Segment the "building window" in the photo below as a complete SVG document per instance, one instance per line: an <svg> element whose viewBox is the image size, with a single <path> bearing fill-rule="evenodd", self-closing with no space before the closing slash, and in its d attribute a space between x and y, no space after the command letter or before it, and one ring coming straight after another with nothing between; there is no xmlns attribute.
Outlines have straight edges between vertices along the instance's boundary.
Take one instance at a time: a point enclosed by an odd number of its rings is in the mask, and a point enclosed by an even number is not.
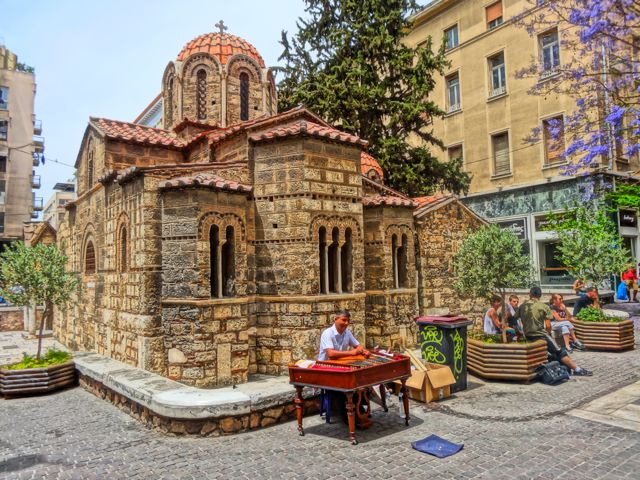
<svg viewBox="0 0 640 480"><path fill-rule="evenodd" d="M457 111L461 109L461 99L459 77L458 72L446 78L447 88L447 112L451 113Z"/></svg>
<svg viewBox="0 0 640 480"><path fill-rule="evenodd" d="M219 226L213 225L210 230L209 240L210 246L210 281L211 295L214 298L231 297L235 295L235 232L233 226L227 226L224 232L224 240L221 239L221 230Z"/></svg>
<svg viewBox="0 0 640 480"><path fill-rule="evenodd" d="M446 50L454 48L458 46L458 26L457 24L449 28L444 31L445 41L445 46Z"/></svg>
<svg viewBox="0 0 640 480"><path fill-rule="evenodd" d="M344 292L352 292L352 232L350 228L345 229L345 241L341 249L340 255L341 259L341 290Z"/></svg>
<svg viewBox="0 0 640 480"><path fill-rule="evenodd" d="M90 275L96 273L96 259L94 245L92 240L89 240L86 245L84 258L85 274Z"/></svg>
<svg viewBox="0 0 640 480"><path fill-rule="evenodd" d="M502 2L498 1L490 5L485 8L486 14L487 29L489 30L495 28L503 23L503 19Z"/></svg>
<svg viewBox="0 0 640 480"><path fill-rule="evenodd" d="M560 65L559 46L558 33L557 28L551 31L540 35L539 38L539 42L541 54L542 68L543 73L552 74L555 70Z"/></svg>
<svg viewBox="0 0 640 480"><path fill-rule="evenodd" d="M216 225L212 225L209 234L210 254L210 281L211 297L215 298L219 298L222 296L221 279L218 274L220 270L218 269L220 254L220 248L219 227Z"/></svg>
<svg viewBox="0 0 640 480"><path fill-rule="evenodd" d="M122 225L120 229L119 236L119 259L118 263L120 272L126 272L128 269L128 259L127 230L126 226Z"/></svg>
<svg viewBox="0 0 640 480"><path fill-rule="evenodd" d="M198 120L205 120L207 116L206 109L207 72L203 69L197 70L196 96L196 100L197 116Z"/></svg>
<svg viewBox="0 0 640 480"><path fill-rule="evenodd" d="M8 87L0 86L0 109L5 110L9 109L8 108L8 103L9 89Z"/></svg>
<svg viewBox="0 0 640 480"><path fill-rule="evenodd" d="M328 268L329 290L330 293L341 293L340 284L341 279L340 270L341 263L340 262L339 230L339 229L335 226L332 231L332 242L328 248Z"/></svg>
<svg viewBox="0 0 640 480"><path fill-rule="evenodd" d="M565 148L564 135L564 123L562 115L543 120L543 135L545 154L545 164L551 164L563 161L563 156Z"/></svg>
<svg viewBox="0 0 640 480"><path fill-rule="evenodd" d="M494 168L494 176L509 174L511 172L509 156L509 146L508 131L503 133L497 134L492 136L492 144Z"/></svg>
<svg viewBox="0 0 640 480"><path fill-rule="evenodd" d="M327 234L325 226L319 228L319 252L320 274L320 293L324 294L328 293L329 289L328 276L328 257Z"/></svg>
<svg viewBox="0 0 640 480"><path fill-rule="evenodd" d="M7 157L5 156L0 156L0 173L6 173L7 161Z"/></svg>
<svg viewBox="0 0 640 480"><path fill-rule="evenodd" d="M4 120L0 120L0 140L7 140L8 138L8 121Z"/></svg>
<svg viewBox="0 0 640 480"><path fill-rule="evenodd" d="M459 160L462 163L464 159L463 156L463 150L462 145L457 145L455 146L450 147L447 149L448 157L449 161Z"/></svg>
<svg viewBox="0 0 640 480"><path fill-rule="evenodd" d="M506 72L505 67L504 52L500 52L499 54L489 58L490 76L491 86L490 97L497 96L506 93Z"/></svg>
<svg viewBox="0 0 640 480"><path fill-rule="evenodd" d="M4 180L0 180L0 204L4 204L6 201L6 181Z"/></svg>
<svg viewBox="0 0 640 480"><path fill-rule="evenodd" d="M0 233L4 233L4 226L5 228L4 221L4 212L0 212Z"/></svg>
<svg viewBox="0 0 640 480"><path fill-rule="evenodd" d="M242 72L240 75L240 120L245 121L249 119L249 76L246 72Z"/></svg>
<svg viewBox="0 0 640 480"><path fill-rule="evenodd" d="M223 295L226 297L232 297L235 293L235 232L233 226L227 226L225 232L225 241L222 250L221 261Z"/></svg>
<svg viewBox="0 0 640 480"><path fill-rule="evenodd" d="M174 93L173 95L174 87L174 78L170 77L167 83L167 97L166 116L167 128L173 124L173 113Z"/></svg>
<svg viewBox="0 0 640 480"><path fill-rule="evenodd" d="M404 233L400 239L394 233L391 240L392 260L393 288L406 288L408 284L407 263L408 241L407 235Z"/></svg>

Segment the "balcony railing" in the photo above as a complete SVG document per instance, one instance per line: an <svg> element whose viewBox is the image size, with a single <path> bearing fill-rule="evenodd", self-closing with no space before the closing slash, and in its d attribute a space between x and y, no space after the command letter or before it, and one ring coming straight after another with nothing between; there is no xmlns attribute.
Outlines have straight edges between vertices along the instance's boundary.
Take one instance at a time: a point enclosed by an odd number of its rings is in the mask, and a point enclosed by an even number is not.
<svg viewBox="0 0 640 480"><path fill-rule="evenodd" d="M33 137L33 141L34 149L36 153L43 153L44 151L44 138L41 136L34 135Z"/></svg>
<svg viewBox="0 0 640 480"><path fill-rule="evenodd" d="M40 165L40 156L39 154L34 152L32 155L32 163L34 167L36 167Z"/></svg>
<svg viewBox="0 0 640 480"><path fill-rule="evenodd" d="M7 101L3 99L1 100L0 101L0 110L8 110L8 101Z"/></svg>
<svg viewBox="0 0 640 480"><path fill-rule="evenodd" d="M32 178L31 183L31 187L34 189L39 189L41 186L41 176L39 175L33 175Z"/></svg>
<svg viewBox="0 0 640 480"><path fill-rule="evenodd" d="M448 106L447 113L452 113L457 111L461 109L461 105L459 103L457 104L453 104Z"/></svg>
<svg viewBox="0 0 640 480"><path fill-rule="evenodd" d="M36 211L42 211L43 209L43 198L41 197L34 197L33 200L33 210Z"/></svg>
<svg viewBox="0 0 640 480"><path fill-rule="evenodd" d="M502 95L506 93L506 86L502 86L491 90L489 97L490 98L491 98Z"/></svg>
<svg viewBox="0 0 640 480"><path fill-rule="evenodd" d="M35 210L31 212L31 218L33 219L37 219L39 215L38 211L35 211Z"/></svg>
<svg viewBox="0 0 640 480"><path fill-rule="evenodd" d="M38 119L35 119L33 123L34 125L34 135L41 135L42 131L42 121Z"/></svg>

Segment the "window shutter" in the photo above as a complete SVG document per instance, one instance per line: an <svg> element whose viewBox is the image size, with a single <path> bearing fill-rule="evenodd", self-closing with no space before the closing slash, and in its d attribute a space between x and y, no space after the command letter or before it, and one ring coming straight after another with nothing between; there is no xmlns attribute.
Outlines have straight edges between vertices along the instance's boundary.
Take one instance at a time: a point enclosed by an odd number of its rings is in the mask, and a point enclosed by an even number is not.
<svg viewBox="0 0 640 480"><path fill-rule="evenodd" d="M502 3L503 2L499 1L495 3L486 7L486 18L487 24L493 21L502 16Z"/></svg>
<svg viewBox="0 0 640 480"><path fill-rule="evenodd" d="M510 173L509 151L508 136L506 133L499 135L493 137L494 161L494 175L500 175Z"/></svg>
<svg viewBox="0 0 640 480"><path fill-rule="evenodd" d="M564 126L562 117L556 117L556 118L544 121L544 133L545 151L546 163L548 164L560 161L564 150ZM555 139L551 131L554 122L558 122L556 126L560 129L558 136Z"/></svg>

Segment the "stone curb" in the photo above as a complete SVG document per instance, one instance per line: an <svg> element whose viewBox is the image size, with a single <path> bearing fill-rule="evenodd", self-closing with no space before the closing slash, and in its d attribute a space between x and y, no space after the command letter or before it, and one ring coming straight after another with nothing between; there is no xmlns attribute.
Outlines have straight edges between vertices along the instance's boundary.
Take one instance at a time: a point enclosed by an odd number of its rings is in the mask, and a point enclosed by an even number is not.
<svg viewBox="0 0 640 480"><path fill-rule="evenodd" d="M194 420L217 419L244 415L293 402L295 392L287 377L277 377L261 379L237 386L236 388L228 387L213 389L202 389L181 384L163 377L95 353L75 352L74 359L80 374L93 380L136 403L165 418ZM306 400L314 396L318 393L313 388L304 388L303 395Z"/></svg>

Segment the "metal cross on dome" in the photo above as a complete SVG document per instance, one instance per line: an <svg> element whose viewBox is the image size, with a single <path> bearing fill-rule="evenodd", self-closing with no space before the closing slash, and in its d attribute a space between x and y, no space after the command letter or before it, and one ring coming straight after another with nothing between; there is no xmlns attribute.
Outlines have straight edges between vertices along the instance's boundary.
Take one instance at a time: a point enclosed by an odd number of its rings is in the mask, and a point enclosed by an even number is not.
<svg viewBox="0 0 640 480"><path fill-rule="evenodd" d="M223 34L225 30L228 30L228 27L225 25L224 24L223 20L221 20L213 26L219 29L220 33Z"/></svg>

